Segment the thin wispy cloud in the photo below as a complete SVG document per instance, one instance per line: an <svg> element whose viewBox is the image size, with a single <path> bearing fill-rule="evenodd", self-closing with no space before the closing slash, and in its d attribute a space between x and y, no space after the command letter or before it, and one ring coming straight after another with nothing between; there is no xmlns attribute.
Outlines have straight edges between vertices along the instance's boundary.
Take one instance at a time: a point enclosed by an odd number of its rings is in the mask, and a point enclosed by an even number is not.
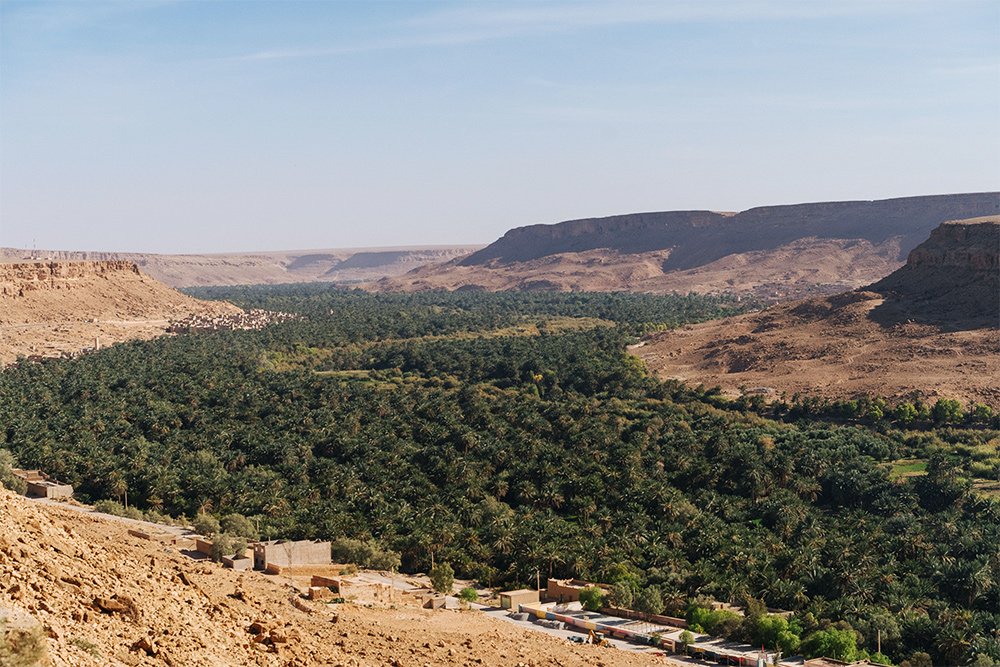
<svg viewBox="0 0 1000 667"><path fill-rule="evenodd" d="M360 53L455 45L606 27L675 23L794 19L813 20L843 16L867 16L921 11L927 3L893 0L840 0L836 2L804 2L797 0L758 2L747 1L711 3L700 0L681 2L603 2L499 5L493 4L464 4L431 12L383 27L388 32L398 31L402 36L342 45L319 46L310 48L268 49L237 57L241 61L328 57Z"/></svg>
<svg viewBox="0 0 1000 667"><path fill-rule="evenodd" d="M837 16L870 15L882 13L898 14L900 10L919 11L922 3L887 0L878 1L842 0L835 2L804 2L797 0L758 2L747 1L715 3L688 0L684 2L604 2L540 4L534 3L498 9L496 5L464 5L439 11L411 20L412 25L492 28L506 35L515 30L528 32L553 31L577 28L631 24L668 23L699 21L716 21L792 19L816 19Z"/></svg>

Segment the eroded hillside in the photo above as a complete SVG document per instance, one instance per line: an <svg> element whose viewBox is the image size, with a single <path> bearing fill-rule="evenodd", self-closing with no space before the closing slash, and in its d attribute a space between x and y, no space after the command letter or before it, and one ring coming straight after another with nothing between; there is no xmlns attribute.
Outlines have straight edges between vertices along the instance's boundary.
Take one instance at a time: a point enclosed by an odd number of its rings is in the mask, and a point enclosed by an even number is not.
<svg viewBox="0 0 1000 667"><path fill-rule="evenodd" d="M876 281L901 266L908 252L926 238L931 229L947 220L1000 213L1000 193L980 193L903 198L877 201L834 202L763 207L732 214L707 211L681 211L625 215L515 228L481 251L442 265L428 265L398 278L387 278L368 287L380 291L447 289L599 291L735 293L782 300L816 294L841 292Z"/></svg>
<svg viewBox="0 0 1000 667"><path fill-rule="evenodd" d="M86 347L95 347L135 338L148 338L163 333L171 319L179 319L193 313L212 315L241 312L226 302L205 302L185 295L145 275L133 263L117 261L82 261L78 262L44 262L0 264L0 362L9 363L21 356L63 356L75 353Z"/></svg>
<svg viewBox="0 0 1000 667"><path fill-rule="evenodd" d="M129 665L184 667L304 667L313 665L370 666L468 665L495 667L523 664L541 667L655 665L665 661L654 657L577 645L471 612L421 610L416 604L332 605L302 599L286 578L249 571L240 574L127 535L127 525L56 505L38 505L0 488L0 612L12 619L12 626L28 629L40 626L51 667Z"/></svg>
<svg viewBox="0 0 1000 667"><path fill-rule="evenodd" d="M774 306L761 313L701 324L655 335L635 351L659 377L676 378L738 392L739 386L773 394L800 392L838 398L870 395L901 399L916 391L927 397L942 397L1000 407L1000 299L1000 215L944 223L908 255L907 265L879 282L849 293Z"/></svg>

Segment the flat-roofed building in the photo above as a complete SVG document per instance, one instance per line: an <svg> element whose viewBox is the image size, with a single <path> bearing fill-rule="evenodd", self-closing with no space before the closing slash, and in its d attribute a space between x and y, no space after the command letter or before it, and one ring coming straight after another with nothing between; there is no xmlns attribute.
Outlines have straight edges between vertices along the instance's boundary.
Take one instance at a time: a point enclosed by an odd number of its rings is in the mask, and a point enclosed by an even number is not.
<svg viewBox="0 0 1000 667"><path fill-rule="evenodd" d="M270 566L275 566L279 568L293 567L297 565L331 564L331 542L304 540L292 542L273 540L252 543L254 563L254 569L265 570Z"/></svg>
<svg viewBox="0 0 1000 667"><path fill-rule="evenodd" d="M539 603L539 592L531 589L520 589L500 593L500 608L517 610L519 604Z"/></svg>

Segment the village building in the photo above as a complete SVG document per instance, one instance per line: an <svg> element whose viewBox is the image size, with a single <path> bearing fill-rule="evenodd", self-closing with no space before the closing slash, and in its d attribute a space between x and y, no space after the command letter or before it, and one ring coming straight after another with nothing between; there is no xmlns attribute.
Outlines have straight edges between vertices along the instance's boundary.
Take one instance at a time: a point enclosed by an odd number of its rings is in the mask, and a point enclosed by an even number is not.
<svg viewBox="0 0 1000 667"><path fill-rule="evenodd" d="M508 609L517 610L519 604L530 604L539 602L539 591L528 589L519 589L500 593L500 605L502 609Z"/></svg>
<svg viewBox="0 0 1000 667"><path fill-rule="evenodd" d="M396 600L398 596L397 591L390 585L383 581L362 575L331 577L312 575L310 584L309 596L314 599L322 599L327 597L327 593L332 592L345 599L379 602L391 602Z"/></svg>
<svg viewBox="0 0 1000 667"><path fill-rule="evenodd" d="M179 550L194 550L196 546L195 536L182 535L175 532L147 529L143 530L129 529L129 535L143 539L159 543L165 546L172 546Z"/></svg>
<svg viewBox="0 0 1000 667"><path fill-rule="evenodd" d="M314 541L310 540L288 541L271 540L252 543L254 569L280 572L282 568L293 567L299 565L325 565L331 563L331 543L327 541Z"/></svg>
<svg viewBox="0 0 1000 667"><path fill-rule="evenodd" d="M73 496L73 487L51 479L48 475L38 470L12 469L14 475L26 481L27 485L26 496L45 498L68 498Z"/></svg>
<svg viewBox="0 0 1000 667"><path fill-rule="evenodd" d="M549 578L547 586L547 598L561 603L578 601L580 591L588 587L595 586L602 589L605 594L610 593L611 587L604 584L595 584L585 581L577 579L567 580L559 580Z"/></svg>

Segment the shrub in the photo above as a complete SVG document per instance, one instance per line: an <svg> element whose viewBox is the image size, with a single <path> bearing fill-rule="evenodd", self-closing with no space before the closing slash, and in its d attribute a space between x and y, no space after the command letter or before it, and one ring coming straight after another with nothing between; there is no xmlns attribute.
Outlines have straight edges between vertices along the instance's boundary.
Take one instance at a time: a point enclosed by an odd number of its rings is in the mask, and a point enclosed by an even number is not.
<svg viewBox="0 0 1000 667"><path fill-rule="evenodd" d="M610 593L609 598L610 603L617 608L630 609L634 600L634 591L632 585L626 581L620 581L614 584Z"/></svg>
<svg viewBox="0 0 1000 667"><path fill-rule="evenodd" d="M433 590L440 593L451 594L454 583L454 571L449 563L440 563L429 572L429 576Z"/></svg>
<svg viewBox="0 0 1000 667"><path fill-rule="evenodd" d="M854 661L857 657L856 636L853 630L839 630L832 627L827 630L819 630L808 636L801 644L801 649L809 658L830 657L850 662Z"/></svg>
<svg viewBox="0 0 1000 667"><path fill-rule="evenodd" d="M211 515L203 512L199 512L195 518L192 525L196 533L206 536L208 536L221 532L220 522Z"/></svg>
<svg viewBox="0 0 1000 667"><path fill-rule="evenodd" d="M225 533L217 533L212 536L212 560L216 562L220 562L223 556L235 555L239 557L244 555L247 547L247 542L245 538Z"/></svg>
<svg viewBox="0 0 1000 667"><path fill-rule="evenodd" d="M458 597L466 606L470 603L478 601L479 595L476 589L472 587L465 587L459 593Z"/></svg>
<svg viewBox="0 0 1000 667"><path fill-rule="evenodd" d="M252 540L258 539L258 533L254 527L253 523L243 515L234 513L224 516L219 524L221 531L230 534L246 538Z"/></svg>
<svg viewBox="0 0 1000 667"><path fill-rule="evenodd" d="M16 493L23 495L27 489L27 484L25 480L13 474L12 470L16 466L16 460L11 452L5 449L0 449L0 483L2 483L3 487Z"/></svg>
<svg viewBox="0 0 1000 667"><path fill-rule="evenodd" d="M140 521L146 520L146 517L144 513L136 507L132 506L133 507L123 508L123 509L119 516Z"/></svg>
<svg viewBox="0 0 1000 667"><path fill-rule="evenodd" d="M663 611L664 607L663 597L659 586L655 585L651 585L644 589L634 604L635 610L648 616L658 614Z"/></svg>
<svg viewBox="0 0 1000 667"><path fill-rule="evenodd" d="M332 543L331 548L332 559L336 562L343 563L353 563L362 568L382 570L393 570L398 568L401 562L399 553L389 550L382 550L375 541L364 541L347 538L340 538Z"/></svg>
<svg viewBox="0 0 1000 667"><path fill-rule="evenodd" d="M102 499L95 502L93 506L95 511L116 516L123 516L125 511L124 506L119 502L108 499Z"/></svg>
<svg viewBox="0 0 1000 667"><path fill-rule="evenodd" d="M599 587L593 586L589 586L582 589L579 594L579 600L585 610L592 611L599 611L603 605L605 597L603 592Z"/></svg>

